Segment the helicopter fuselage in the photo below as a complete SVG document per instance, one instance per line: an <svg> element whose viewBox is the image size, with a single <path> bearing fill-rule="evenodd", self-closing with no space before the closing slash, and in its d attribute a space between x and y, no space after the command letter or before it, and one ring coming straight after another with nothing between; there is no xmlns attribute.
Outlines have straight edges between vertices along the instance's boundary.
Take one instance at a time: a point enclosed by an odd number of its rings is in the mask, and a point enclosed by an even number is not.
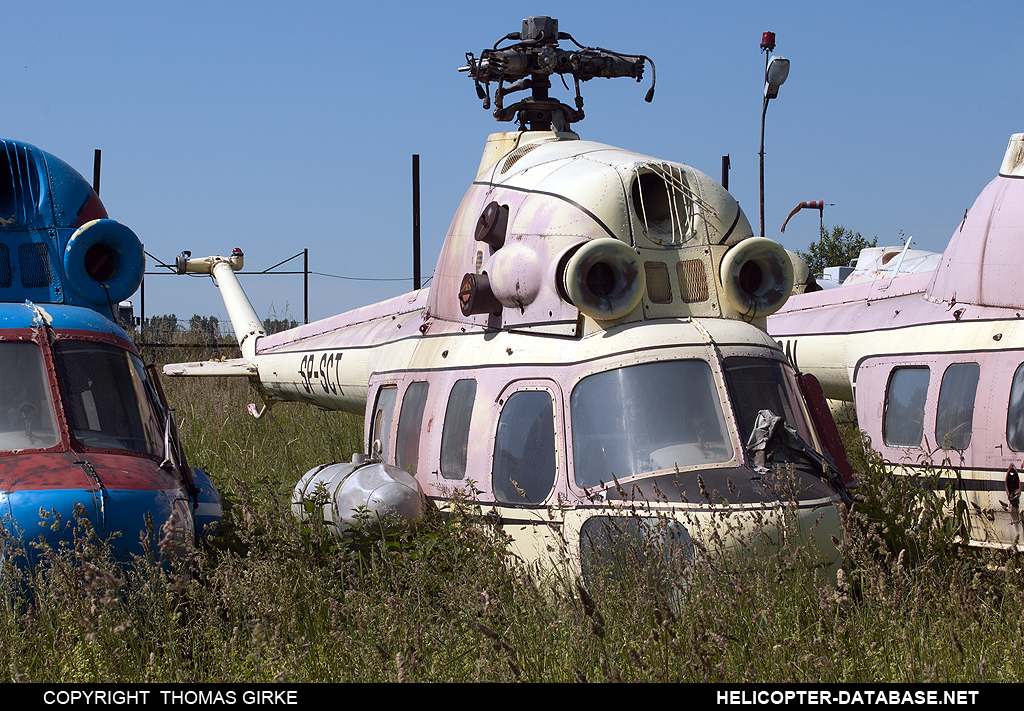
<svg viewBox="0 0 1024 711"><path fill-rule="evenodd" d="M731 531L743 531L779 514L787 498L769 468L755 467L748 446L762 410L779 415L812 450L824 451L795 372L763 327L765 316L784 302L792 286L792 265L778 243L753 237L739 205L716 182L692 168L553 132L497 133L489 139L477 177L454 217L429 288L273 335L265 335L234 276L241 257L180 258L179 271L212 274L221 290L244 355L239 361L168 365L168 375L236 375L250 377L267 406L279 401L303 401L320 407L365 414L365 454L344 470L313 470L296 486L297 511L319 480L334 486L369 459L411 474L426 497L443 504L457 488L469 491L474 502L497 512L524 560L541 561L557 543L579 552L581 530L640 501L648 515L672 517L691 540L702 540L726 511L746 513L732 519ZM775 461L797 478L791 494L809 531L817 521L821 566L838 565L838 553L829 535L841 536L833 486L822 478L822 464L778 446ZM328 502L324 519L339 517L339 507Z"/></svg>
<svg viewBox="0 0 1024 711"><path fill-rule="evenodd" d="M119 562L148 552L140 537L150 535L151 552L165 533L170 541L209 533L221 515L220 495L205 473L188 467L154 368L144 366L127 333L116 323L118 302L132 294L141 281L144 264L141 243L131 230L109 218L96 192L77 171L56 157L24 143L0 139L0 522L4 535L0 558L38 560L44 548L69 546L89 528Z"/></svg>
<svg viewBox="0 0 1024 711"><path fill-rule="evenodd" d="M856 422L894 472L923 482L936 475L931 485L956 492L949 505L964 502L970 529L964 539L974 545L1003 548L1018 546L1024 530L1019 510L1021 485L1018 469L1024 447L1024 304L1016 280L1024 267L1020 246L1024 221L1024 134L1013 135L998 175L986 186L955 231L943 254L918 257L930 270L896 275L901 259L893 248L888 270L862 274L865 280L795 297L768 319L769 330L798 369L816 375L826 396L836 402L837 413L855 405ZM867 249L859 262L869 262Z"/></svg>

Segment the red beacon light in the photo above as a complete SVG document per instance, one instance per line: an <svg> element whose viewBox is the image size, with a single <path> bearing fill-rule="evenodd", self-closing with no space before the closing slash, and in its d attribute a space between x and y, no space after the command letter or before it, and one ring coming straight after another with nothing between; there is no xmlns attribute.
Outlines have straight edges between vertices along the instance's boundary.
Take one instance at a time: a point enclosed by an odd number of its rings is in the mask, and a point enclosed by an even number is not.
<svg viewBox="0 0 1024 711"><path fill-rule="evenodd" d="M775 32L765 31L767 32L763 32L760 47L762 51L773 51L776 45Z"/></svg>

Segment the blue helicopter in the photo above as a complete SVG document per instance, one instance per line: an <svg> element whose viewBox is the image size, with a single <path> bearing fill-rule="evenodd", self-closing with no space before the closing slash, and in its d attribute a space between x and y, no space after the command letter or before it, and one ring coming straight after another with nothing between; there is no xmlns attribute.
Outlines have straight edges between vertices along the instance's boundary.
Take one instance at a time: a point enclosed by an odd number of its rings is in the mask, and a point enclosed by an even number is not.
<svg viewBox="0 0 1024 711"><path fill-rule="evenodd" d="M143 277L145 260L141 242L130 228L110 219L94 187L66 162L29 144L0 139L0 515L4 539L35 557L31 543L43 539L54 548L72 539L75 522L85 516L99 539L110 541L112 555L123 562L144 551L141 534L172 535L176 540L209 535L220 521L222 511L220 494L206 473L188 466L174 420L153 366L145 366L127 333L117 324L118 304L137 290Z"/></svg>

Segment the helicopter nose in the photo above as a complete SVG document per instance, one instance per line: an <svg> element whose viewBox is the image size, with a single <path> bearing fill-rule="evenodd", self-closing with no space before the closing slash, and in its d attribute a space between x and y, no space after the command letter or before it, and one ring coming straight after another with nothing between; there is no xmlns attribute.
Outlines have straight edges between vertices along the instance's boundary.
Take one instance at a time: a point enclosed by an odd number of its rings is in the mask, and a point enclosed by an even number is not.
<svg viewBox="0 0 1024 711"><path fill-rule="evenodd" d="M77 536L85 535L108 545L110 554L115 560L128 561L134 555L146 554L143 537L149 537L152 550L156 551L162 538L172 541L183 540L193 532L191 502L180 481L149 459L107 454L85 456L38 452L4 459L0 468L0 512L3 516L3 527L15 547L21 547L31 561L48 548L56 550L73 546Z"/></svg>
<svg viewBox="0 0 1024 711"><path fill-rule="evenodd" d="M76 538L84 536L108 544L111 557L126 562L134 555L143 555L147 551L141 540L147 536L150 540L150 549L156 551L162 541L182 543L193 534L190 502L179 489L163 490L121 490L110 492L81 489L47 489L0 493L0 508L10 515L3 525L13 541L19 541L29 559L35 559L47 548L56 552L73 546Z"/></svg>

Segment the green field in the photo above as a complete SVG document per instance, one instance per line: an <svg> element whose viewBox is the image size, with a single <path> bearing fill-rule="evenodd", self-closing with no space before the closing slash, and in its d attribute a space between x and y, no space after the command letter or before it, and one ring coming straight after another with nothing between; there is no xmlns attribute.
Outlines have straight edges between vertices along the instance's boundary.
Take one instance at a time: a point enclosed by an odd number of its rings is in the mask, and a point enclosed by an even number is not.
<svg viewBox="0 0 1024 711"><path fill-rule="evenodd" d="M922 682L1021 681L1024 598L1019 555L961 550L956 520L942 512L953 493L892 481L873 458L855 455L862 480L852 511L844 512L846 567L833 584L807 571L797 542L773 553L750 552L741 564L709 554L676 570L673 561L636 565L620 578L579 581L566 574L532 575L507 554L500 532L466 503L445 519L431 517L415 530L366 535L343 546L321 526L301 526L289 511L291 490L298 478L317 463L346 460L361 446L362 419L294 404L279 406L258 422L244 411L254 395L244 381L163 379L178 416L191 465L208 470L227 501L224 524L213 546L186 551L154 535L154 550L174 559L169 567L142 560L130 571L109 564L99 543L84 538L74 551L54 552L45 573L4 569L0 638L7 680L41 682L573 681Z"/></svg>

